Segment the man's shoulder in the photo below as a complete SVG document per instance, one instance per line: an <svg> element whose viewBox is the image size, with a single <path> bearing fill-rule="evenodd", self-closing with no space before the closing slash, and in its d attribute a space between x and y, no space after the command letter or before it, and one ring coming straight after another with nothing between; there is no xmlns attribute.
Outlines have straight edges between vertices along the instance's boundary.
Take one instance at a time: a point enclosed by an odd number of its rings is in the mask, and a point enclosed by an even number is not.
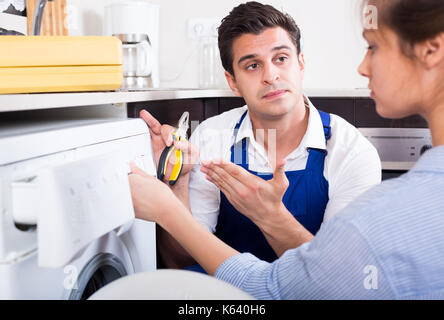
<svg viewBox="0 0 444 320"><path fill-rule="evenodd" d="M331 126L332 134L330 139L327 143L327 155L326 162L328 175L331 179L331 175L343 175L344 170L348 171L352 175L358 174L356 172L350 171L350 165L352 169L358 166L365 167L373 172L380 172L380 159L377 150L367 138L354 126L341 117L333 114L331 117Z"/></svg>
<svg viewBox="0 0 444 320"><path fill-rule="evenodd" d="M351 149L349 150L358 149L374 149L373 145L364 136L356 127L343 118L335 114L331 114L331 127L332 135L330 140L327 145L327 148L331 147L340 148Z"/></svg>

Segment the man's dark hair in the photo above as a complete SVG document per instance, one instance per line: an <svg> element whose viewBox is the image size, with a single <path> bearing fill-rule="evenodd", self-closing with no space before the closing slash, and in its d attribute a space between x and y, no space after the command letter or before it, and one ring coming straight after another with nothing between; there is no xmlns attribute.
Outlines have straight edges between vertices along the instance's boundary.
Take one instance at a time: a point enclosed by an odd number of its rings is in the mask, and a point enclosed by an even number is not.
<svg viewBox="0 0 444 320"><path fill-rule="evenodd" d="M291 16L285 14L271 6L252 1L240 5L234 8L222 21L218 31L218 42L221 60L224 69L234 76L233 63L233 56L232 47L234 40L244 34L261 34L264 30L269 28L280 27L287 31L288 34L295 46L298 54L301 52L300 40L301 36L299 28Z"/></svg>

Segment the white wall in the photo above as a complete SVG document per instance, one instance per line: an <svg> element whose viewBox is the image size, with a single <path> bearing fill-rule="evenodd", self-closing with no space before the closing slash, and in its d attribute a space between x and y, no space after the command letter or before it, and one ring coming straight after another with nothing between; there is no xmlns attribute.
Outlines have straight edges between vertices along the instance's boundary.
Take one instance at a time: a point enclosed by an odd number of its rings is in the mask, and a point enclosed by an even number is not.
<svg viewBox="0 0 444 320"><path fill-rule="evenodd" d="M301 29L303 49L306 62L305 88L343 88L350 89L367 87L367 80L357 74L357 68L365 52L365 43L360 36L361 32L359 18L359 0L270 0L261 2L270 4L292 15ZM162 87L198 87L198 44L196 40L189 39L187 33L187 23L190 18L212 17L221 19L235 6L246 1L232 0L151 0L147 2L160 4L160 79ZM70 9L70 35L103 35L103 11L104 6L117 0L67 0Z"/></svg>

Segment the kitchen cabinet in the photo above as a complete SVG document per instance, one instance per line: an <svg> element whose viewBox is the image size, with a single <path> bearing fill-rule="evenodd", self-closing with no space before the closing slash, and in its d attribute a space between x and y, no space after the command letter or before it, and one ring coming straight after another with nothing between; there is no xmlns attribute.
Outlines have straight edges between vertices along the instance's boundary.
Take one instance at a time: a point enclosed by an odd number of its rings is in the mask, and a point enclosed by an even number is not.
<svg viewBox="0 0 444 320"><path fill-rule="evenodd" d="M355 98L352 97L348 98L341 98L335 97L331 98L325 97L317 98L319 97L314 97L310 99L314 106L318 109L328 113L332 113L340 116L346 120L350 123L354 124L355 120Z"/></svg>
<svg viewBox="0 0 444 320"><path fill-rule="evenodd" d="M245 104L245 102L243 98L235 97L231 97L233 98L223 98L219 99L219 114L223 113L232 109L244 106Z"/></svg>
<svg viewBox="0 0 444 320"><path fill-rule="evenodd" d="M393 128L427 128L428 125L424 118L418 115L410 116L405 118L399 119L389 119L381 117L376 111L376 107L375 102L371 99L361 99L355 99L355 126L362 128L370 127Z"/></svg>
<svg viewBox="0 0 444 320"><path fill-rule="evenodd" d="M190 125L187 135L189 137L191 133L191 129L194 129L198 124L204 120L205 116L205 105L203 99L181 99L177 100L169 100L157 101L139 102L132 104L128 109L128 117L138 117L141 110L145 109L148 111L163 124L167 124L176 127L179 119L184 111L188 111L190 115L190 122L193 126Z"/></svg>

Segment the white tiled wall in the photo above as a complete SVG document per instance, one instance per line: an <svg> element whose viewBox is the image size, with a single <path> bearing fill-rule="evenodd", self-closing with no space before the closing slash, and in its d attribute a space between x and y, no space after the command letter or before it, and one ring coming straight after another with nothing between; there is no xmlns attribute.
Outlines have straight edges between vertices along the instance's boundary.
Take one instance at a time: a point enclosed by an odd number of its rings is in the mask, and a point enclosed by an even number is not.
<svg viewBox="0 0 444 320"><path fill-rule="evenodd" d="M291 14L301 28L303 40L303 47L306 63L305 88L343 88L350 89L367 87L367 81L357 74L357 68L365 52L365 43L361 37L361 27L359 19L359 12L360 0L271 0L261 2L270 4ZM147 2L160 4L160 79L162 87L198 87L198 43L194 40L189 39L187 33L187 23L190 18L212 17L221 19L235 6L246 1L232 0L151 0ZM70 11L70 35L101 35L103 31L103 11L104 6L117 0L68 0Z"/></svg>

